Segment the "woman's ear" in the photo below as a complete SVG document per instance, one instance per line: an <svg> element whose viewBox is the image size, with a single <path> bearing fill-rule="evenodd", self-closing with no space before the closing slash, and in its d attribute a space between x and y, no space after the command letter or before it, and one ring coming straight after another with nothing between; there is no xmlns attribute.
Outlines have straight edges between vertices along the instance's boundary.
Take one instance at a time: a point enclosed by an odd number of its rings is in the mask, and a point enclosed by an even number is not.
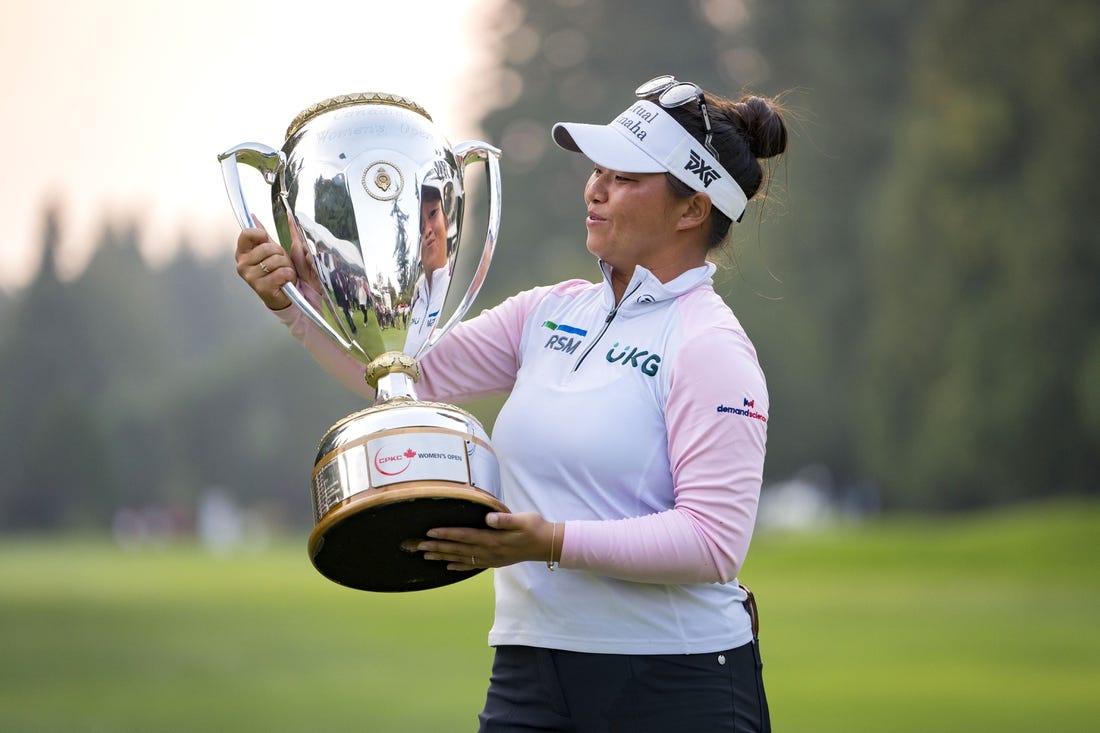
<svg viewBox="0 0 1100 733"><path fill-rule="evenodd" d="M706 194L696 192L689 198L685 200L685 206L677 223L677 230L687 230L701 226L705 223L711 212L712 202Z"/></svg>

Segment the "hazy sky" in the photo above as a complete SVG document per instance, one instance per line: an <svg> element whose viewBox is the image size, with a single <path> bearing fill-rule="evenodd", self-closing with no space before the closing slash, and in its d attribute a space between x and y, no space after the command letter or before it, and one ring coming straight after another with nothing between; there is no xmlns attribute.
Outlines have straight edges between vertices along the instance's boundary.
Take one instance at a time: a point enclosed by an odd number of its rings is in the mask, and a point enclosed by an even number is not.
<svg viewBox="0 0 1100 733"><path fill-rule="evenodd" d="M229 267L236 229L215 157L239 142L260 142L279 148L288 125L298 112L320 100L343 93L382 91L408 96L426 108L451 142L480 137L474 121L492 92L492 76L486 74L486 54L499 42L476 20L498 3L484 0L310 0L189 0L183 3L160 0L5 0L0 33L0 133L8 170L0 194L5 246L0 262L0 288L10 291L27 283L39 263L44 206L59 201L63 228L62 275L72 276L83 269L106 215L119 222L137 221L149 261L160 263L172 255L185 228L205 253L224 246Z"/></svg>

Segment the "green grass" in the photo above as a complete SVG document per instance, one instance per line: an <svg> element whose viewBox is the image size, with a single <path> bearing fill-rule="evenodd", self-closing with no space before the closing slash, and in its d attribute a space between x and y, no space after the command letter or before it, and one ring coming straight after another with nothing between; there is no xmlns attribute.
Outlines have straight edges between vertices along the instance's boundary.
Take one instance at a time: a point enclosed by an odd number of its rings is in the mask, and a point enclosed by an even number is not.
<svg viewBox="0 0 1100 733"><path fill-rule="evenodd" d="M308 565L302 536L270 550L219 557L188 546L129 553L99 541L0 540L0 731L289 731L358 730L407 733L475 730L492 656L484 641L492 615L490 573L445 588L409 594L375 594L346 590L323 579ZM889 520L807 534L766 533L757 537L743 577L759 597L766 682L777 732L1093 731L1100 716L1100 503L1076 503L1024 508L973 517Z"/></svg>
<svg viewBox="0 0 1100 733"><path fill-rule="evenodd" d="M916 520L894 520L807 536L764 535L754 544L745 578L759 597L766 679L776 730L828 732L973 731L1096 731L1100 717L1100 503L1079 503L1022 508L986 515Z"/></svg>
<svg viewBox="0 0 1100 733"><path fill-rule="evenodd" d="M412 594L369 594L342 588L320 577L308 563L303 541L260 554L218 558L189 547L129 554L102 543L5 543L0 566L0 731L304 731L327 730L421 731L467 729L483 702L491 656L484 637L491 618L491 581L487 573L453 586Z"/></svg>

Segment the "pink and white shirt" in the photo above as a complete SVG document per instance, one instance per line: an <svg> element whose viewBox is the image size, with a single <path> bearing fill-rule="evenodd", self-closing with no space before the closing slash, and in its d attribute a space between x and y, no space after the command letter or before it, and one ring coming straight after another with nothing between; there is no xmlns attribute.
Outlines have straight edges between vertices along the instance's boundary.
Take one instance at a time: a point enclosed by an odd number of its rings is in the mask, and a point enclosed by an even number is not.
<svg viewBox="0 0 1100 733"><path fill-rule="evenodd" d="M576 280L523 292L459 325L420 360L424 375L416 390L421 399L460 402L501 393L510 393L495 423L492 441L501 467L502 499L514 512L533 511L565 525L560 570L551 573L541 561L495 569L496 613L489 640L492 645L516 644L589 652L629 654L702 653L732 648L751 641L751 630L737 578L752 536L762 479L768 410L766 384L753 347L737 319L712 288L713 265L706 265L664 283L639 266L617 307L609 284ZM334 346L293 307L278 315L328 370L358 392L368 394L360 365Z"/></svg>

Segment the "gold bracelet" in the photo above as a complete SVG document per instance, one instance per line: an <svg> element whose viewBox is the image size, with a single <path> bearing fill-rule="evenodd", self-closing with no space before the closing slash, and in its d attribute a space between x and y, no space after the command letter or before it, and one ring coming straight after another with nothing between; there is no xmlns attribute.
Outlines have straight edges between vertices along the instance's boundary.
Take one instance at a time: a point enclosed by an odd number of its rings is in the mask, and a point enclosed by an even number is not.
<svg viewBox="0 0 1100 733"><path fill-rule="evenodd" d="M556 564L553 559L554 553L554 547L556 543L556 538L557 524L555 521L552 525L552 537L550 547L549 557L547 563L547 568L552 572L556 570Z"/></svg>

